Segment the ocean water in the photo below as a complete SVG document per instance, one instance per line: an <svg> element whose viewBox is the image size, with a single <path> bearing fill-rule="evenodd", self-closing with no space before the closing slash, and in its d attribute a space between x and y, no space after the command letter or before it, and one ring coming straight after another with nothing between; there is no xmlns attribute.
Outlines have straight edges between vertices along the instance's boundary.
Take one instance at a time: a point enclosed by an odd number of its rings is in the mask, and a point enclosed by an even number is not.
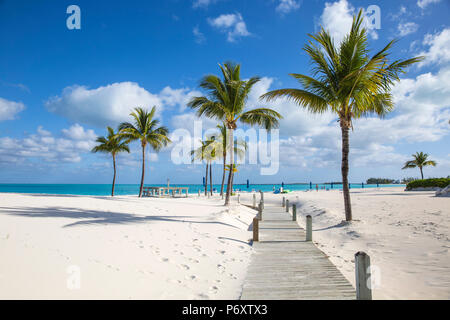
<svg viewBox="0 0 450 320"><path fill-rule="evenodd" d="M0 184L0 193L19 193L42 194L86 195L106 196L111 194L111 184ZM269 192L280 188L282 184L250 184L248 188L246 184L235 184L234 189L240 191L258 191ZM115 195L137 195L139 192L139 184L117 184L115 187ZM172 184L169 186L184 187L189 187L189 193L196 194L199 190L204 192L204 186L196 184ZM294 191L310 189L310 183L306 184L284 184L284 189ZM368 188L376 188L378 185L368 185L359 183L350 185L351 189ZM333 188L328 184L318 184L318 188L334 189L342 189L342 184L334 184ZM406 185L400 184L380 184L379 187L403 187ZM214 184L213 187L217 192L220 192L221 185ZM144 186L167 186L163 184L147 184ZM315 189L316 184L312 183L312 189Z"/></svg>

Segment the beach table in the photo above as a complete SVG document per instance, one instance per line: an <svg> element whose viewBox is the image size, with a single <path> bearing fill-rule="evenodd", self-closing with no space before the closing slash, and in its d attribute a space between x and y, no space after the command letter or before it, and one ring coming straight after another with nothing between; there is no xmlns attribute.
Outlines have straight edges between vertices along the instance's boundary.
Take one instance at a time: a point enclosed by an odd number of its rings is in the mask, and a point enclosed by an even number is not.
<svg viewBox="0 0 450 320"><path fill-rule="evenodd" d="M175 197L178 195L180 198L183 194L183 190L185 192L185 196L187 199L188 195L188 187L144 187L143 190L143 197L159 197L168 196Z"/></svg>

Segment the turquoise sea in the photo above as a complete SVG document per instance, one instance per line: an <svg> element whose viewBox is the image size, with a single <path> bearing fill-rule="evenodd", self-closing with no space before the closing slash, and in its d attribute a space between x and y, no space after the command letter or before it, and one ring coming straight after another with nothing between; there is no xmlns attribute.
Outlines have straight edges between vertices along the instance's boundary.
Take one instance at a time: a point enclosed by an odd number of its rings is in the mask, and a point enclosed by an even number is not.
<svg viewBox="0 0 450 320"><path fill-rule="evenodd" d="M0 184L0 193L21 193L44 194L86 195L90 195L103 196L110 195L111 191L111 184ZM250 184L248 188L246 184L235 184L233 189L243 191L260 191L269 192L280 188L282 184ZM115 195L136 195L139 191L139 184L117 184L115 188ZM310 189L310 183L306 184L284 184L284 189L295 191ZM204 191L203 185L189 184L184 185L176 184L171 184L171 186L185 187L189 187L189 193L198 193L198 190ZM359 183L350 185L351 189L368 188L376 188L378 185L368 185ZM318 184L319 188L334 189L341 189L343 184L334 184L332 188L330 184ZM403 187L406 185L400 184L380 184L379 187ZM220 191L220 185L215 184L213 187L216 191ZM156 185L146 184L146 186L167 186L163 184ZM316 184L312 183L312 188L315 189Z"/></svg>

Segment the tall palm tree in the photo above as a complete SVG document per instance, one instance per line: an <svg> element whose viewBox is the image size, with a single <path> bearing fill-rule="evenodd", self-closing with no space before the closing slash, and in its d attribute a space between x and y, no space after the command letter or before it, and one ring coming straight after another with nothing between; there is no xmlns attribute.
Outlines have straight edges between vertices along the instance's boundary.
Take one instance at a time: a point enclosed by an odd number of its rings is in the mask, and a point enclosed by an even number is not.
<svg viewBox="0 0 450 320"><path fill-rule="evenodd" d="M417 152L411 156L415 159L407 161L402 169L413 168L419 167L420 171L422 180L424 179L423 172L423 167L428 166L436 166L437 164L438 163L432 160L428 160L428 154L421 152Z"/></svg>
<svg viewBox="0 0 450 320"><path fill-rule="evenodd" d="M108 137L98 137L96 141L99 144L93 148L92 152L96 153L98 152L111 154L113 159L113 166L114 172L112 186L111 196L113 197L115 188L116 172L116 155L121 152L130 152L129 147L127 142L123 141L123 137L122 137L114 132L114 129L108 126L107 128L108 132Z"/></svg>
<svg viewBox="0 0 450 320"><path fill-rule="evenodd" d="M145 149L148 144L154 151L158 151L163 147L168 145L171 141L168 137L169 131L165 126L158 126L160 121L154 118L156 107L154 107L149 111L139 107L138 107L130 114L134 121L134 124L126 122L119 124L119 134L129 141L134 141L139 140L142 148L142 171L139 195L140 198L142 196L145 172Z"/></svg>
<svg viewBox="0 0 450 320"><path fill-rule="evenodd" d="M200 87L207 92L207 96L198 97L194 97L189 101L188 106L193 109L197 109L197 114L199 117L204 115L210 118L214 118L224 123L228 132L228 151L230 165L234 164L234 153L233 151L234 131L237 127L238 121L251 125L259 125L267 129L278 127L281 116L279 113L269 108L261 108L245 111L246 103L249 94L252 88L260 79L259 77L253 77L246 81L241 80L240 75L240 64L226 63L223 66L219 65L223 76L223 80L215 75L208 75L203 78L200 83ZM225 206L229 204L232 187L232 179L233 173L231 169L228 178Z"/></svg>
<svg viewBox="0 0 450 320"><path fill-rule="evenodd" d="M218 151L217 157L222 158L223 162L223 171L221 187L220 195L223 196L224 185L226 174L226 167L227 145L227 129L225 124L220 124L216 126L219 130L217 139L219 143L217 147L217 153ZM234 152L237 157L242 158L245 154L246 149L247 151L247 143L243 140L235 139L234 146Z"/></svg>
<svg viewBox="0 0 450 320"><path fill-rule="evenodd" d="M399 75L404 72L406 67L423 59L423 57L417 57L405 60L388 61L389 52L396 40L391 41L380 51L370 58L368 49L367 30L361 26L363 22L362 9L357 16L354 16L352 26L350 31L337 47L329 33L322 28L318 34L310 35L311 39L304 47L311 60L313 67L311 77L303 74L290 74L302 84L303 89L284 89L271 91L261 96L264 101L271 101L280 97L286 97L312 113L323 113L330 111L338 115L342 137L342 163L341 167L346 220L351 222L352 214L348 180L349 128L353 129L352 120L372 114L382 117L392 110L394 106L391 92L391 88L395 81L399 81Z"/></svg>

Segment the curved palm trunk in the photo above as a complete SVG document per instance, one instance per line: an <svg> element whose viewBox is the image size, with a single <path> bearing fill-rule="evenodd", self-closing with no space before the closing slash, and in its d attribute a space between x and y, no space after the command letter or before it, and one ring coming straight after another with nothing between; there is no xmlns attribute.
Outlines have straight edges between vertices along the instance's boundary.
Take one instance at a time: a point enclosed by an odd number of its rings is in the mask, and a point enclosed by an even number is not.
<svg viewBox="0 0 450 320"><path fill-rule="evenodd" d="M205 196L207 196L208 179L208 163L207 161L206 167L205 182Z"/></svg>
<svg viewBox="0 0 450 320"><path fill-rule="evenodd" d="M142 197L144 183L145 169L145 145L142 145L142 170L141 181L140 186L139 197Z"/></svg>
<svg viewBox="0 0 450 320"><path fill-rule="evenodd" d="M115 187L116 173L116 167L115 154L111 155L113 156L113 164L114 172L112 186L112 190L111 195L113 198L114 194Z"/></svg>
<svg viewBox="0 0 450 320"><path fill-rule="evenodd" d="M351 221L352 219L351 199L350 198L348 179L349 166L348 162L349 146L349 128L341 125L342 137L342 161L341 168L342 176L344 201L346 221Z"/></svg>
<svg viewBox="0 0 450 320"><path fill-rule="evenodd" d="M225 201L225 205L229 205L232 188L233 165L234 161L233 143L234 139L233 134L233 129L228 129L229 138L228 142L230 150L229 149L230 161L230 170L228 178L227 187L226 197Z"/></svg>
<svg viewBox="0 0 450 320"><path fill-rule="evenodd" d="M224 153L223 156L223 173L221 186L221 190L220 195L223 196L224 186L224 184L226 176L226 153Z"/></svg>
<svg viewBox="0 0 450 320"><path fill-rule="evenodd" d="M210 192L211 196L213 195L213 191L212 176L212 163L210 163L210 168L209 168L210 170L210 174L209 172L210 176Z"/></svg>
<svg viewBox="0 0 450 320"><path fill-rule="evenodd" d="M423 168L421 167L419 167L421 175L422 181L424 179L423 172Z"/></svg>

